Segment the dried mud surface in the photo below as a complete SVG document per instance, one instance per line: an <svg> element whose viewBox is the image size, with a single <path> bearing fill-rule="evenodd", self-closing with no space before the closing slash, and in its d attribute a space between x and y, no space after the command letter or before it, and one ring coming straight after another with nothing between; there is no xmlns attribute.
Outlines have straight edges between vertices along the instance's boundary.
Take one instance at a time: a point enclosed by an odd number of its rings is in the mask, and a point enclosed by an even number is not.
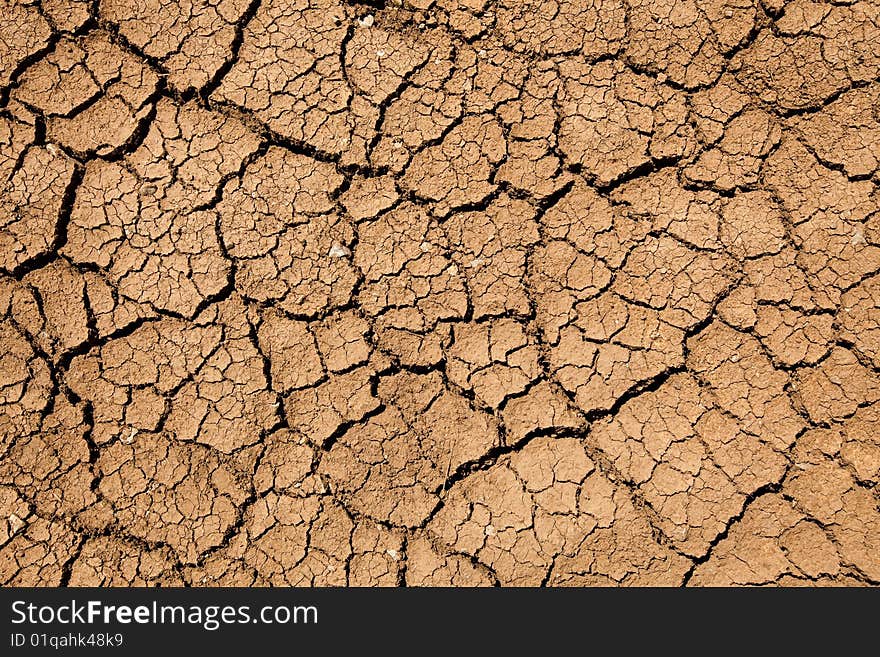
<svg viewBox="0 0 880 657"><path fill-rule="evenodd" d="M692 0L674 1L406 0L362 3L331 0L0 0L0 585L879 585L880 567L880 3L873 1Z"/></svg>

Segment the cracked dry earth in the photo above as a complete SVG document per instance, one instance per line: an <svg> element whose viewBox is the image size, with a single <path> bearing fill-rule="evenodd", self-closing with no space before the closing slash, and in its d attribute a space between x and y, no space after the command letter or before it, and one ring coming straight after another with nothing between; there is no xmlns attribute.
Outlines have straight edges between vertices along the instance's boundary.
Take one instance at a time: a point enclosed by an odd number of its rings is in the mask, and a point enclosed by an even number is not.
<svg viewBox="0 0 880 657"><path fill-rule="evenodd" d="M876 0L827 2L756 0L412 0L360 3L331 0L0 0L0 583L7 585L880 585L880 3Z"/></svg>

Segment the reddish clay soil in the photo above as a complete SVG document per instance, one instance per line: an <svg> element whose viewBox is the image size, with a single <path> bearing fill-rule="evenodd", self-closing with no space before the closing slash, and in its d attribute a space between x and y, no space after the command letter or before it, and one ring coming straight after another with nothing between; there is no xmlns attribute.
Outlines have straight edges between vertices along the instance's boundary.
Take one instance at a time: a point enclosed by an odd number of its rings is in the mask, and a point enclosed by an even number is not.
<svg viewBox="0 0 880 657"><path fill-rule="evenodd" d="M396 0L362 3L335 0L0 0L0 585L642 585L880 585L880 1L736 0Z"/></svg>

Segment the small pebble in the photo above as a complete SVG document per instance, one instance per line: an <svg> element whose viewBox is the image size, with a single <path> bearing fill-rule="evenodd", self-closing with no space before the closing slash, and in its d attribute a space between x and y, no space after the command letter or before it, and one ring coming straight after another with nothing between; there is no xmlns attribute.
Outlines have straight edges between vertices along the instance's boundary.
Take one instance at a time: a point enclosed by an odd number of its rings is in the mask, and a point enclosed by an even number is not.
<svg viewBox="0 0 880 657"><path fill-rule="evenodd" d="M351 255L351 251L343 245L334 242L329 252L329 256L336 258L348 257Z"/></svg>
<svg viewBox="0 0 880 657"><path fill-rule="evenodd" d="M22 530L26 525L26 523L14 513L8 517L8 521L10 526L11 534L15 534Z"/></svg>

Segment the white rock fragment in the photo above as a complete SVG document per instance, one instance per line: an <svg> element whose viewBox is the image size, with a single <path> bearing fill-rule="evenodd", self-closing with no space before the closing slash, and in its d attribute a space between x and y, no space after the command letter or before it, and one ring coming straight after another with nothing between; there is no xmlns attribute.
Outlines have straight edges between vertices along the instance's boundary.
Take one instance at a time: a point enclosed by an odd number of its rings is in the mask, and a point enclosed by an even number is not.
<svg viewBox="0 0 880 657"><path fill-rule="evenodd" d="M865 238L863 229L860 226L855 229L851 239L851 244L854 246L862 246L868 244Z"/></svg>
<svg viewBox="0 0 880 657"><path fill-rule="evenodd" d="M374 17L372 14L368 14L358 19L358 22L361 27L365 27L367 28L371 27L374 23Z"/></svg>
<svg viewBox="0 0 880 657"><path fill-rule="evenodd" d="M26 524L23 520L14 513L9 515L8 520L10 531L10 535L16 534L24 528Z"/></svg>
<svg viewBox="0 0 880 657"><path fill-rule="evenodd" d="M331 247L329 253L329 257L340 258L344 257L346 258L351 256L351 251L346 247L338 243L334 243Z"/></svg>
<svg viewBox="0 0 880 657"><path fill-rule="evenodd" d="M397 551L393 549L389 549L388 548L387 553L394 561L398 561L399 560L399 556Z"/></svg>
<svg viewBox="0 0 880 657"><path fill-rule="evenodd" d="M491 536L495 534L496 533L495 529L493 525L489 524L485 528L484 532L486 536Z"/></svg>

